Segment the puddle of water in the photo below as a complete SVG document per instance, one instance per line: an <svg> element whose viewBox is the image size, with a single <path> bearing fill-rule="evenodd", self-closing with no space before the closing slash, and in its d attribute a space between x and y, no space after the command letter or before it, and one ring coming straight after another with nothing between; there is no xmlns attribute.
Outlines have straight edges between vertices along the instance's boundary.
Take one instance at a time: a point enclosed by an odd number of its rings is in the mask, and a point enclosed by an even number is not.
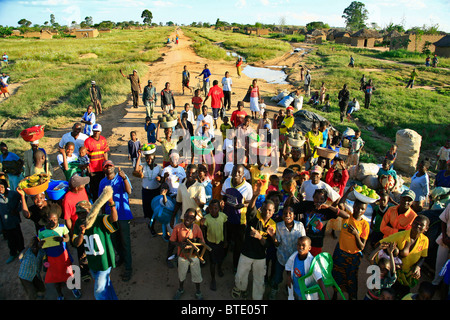
<svg viewBox="0 0 450 320"><path fill-rule="evenodd" d="M278 70L274 70L266 68L256 67L248 65L248 66L244 67L243 71L242 72L247 76L254 79L255 78L262 79L269 83L276 84L289 84L286 80L287 76L285 72L283 71Z"/></svg>

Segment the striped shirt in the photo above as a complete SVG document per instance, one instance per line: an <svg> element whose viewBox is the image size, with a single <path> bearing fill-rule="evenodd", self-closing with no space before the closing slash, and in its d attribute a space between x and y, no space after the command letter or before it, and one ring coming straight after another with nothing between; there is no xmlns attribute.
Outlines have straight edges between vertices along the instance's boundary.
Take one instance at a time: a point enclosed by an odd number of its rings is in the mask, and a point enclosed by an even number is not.
<svg viewBox="0 0 450 320"><path fill-rule="evenodd" d="M40 278L40 272L42 267L43 261L45 254L44 250L39 250L37 255L34 254L31 248L28 248L24 254L23 258L21 260L21 264L19 270L18 277L24 280L31 281L37 276Z"/></svg>
<svg viewBox="0 0 450 320"><path fill-rule="evenodd" d="M106 138L100 135L99 140L96 140L92 137L87 138L84 143L85 148L86 147L90 161L89 167L91 172L99 172L103 171L102 165L105 159L105 154L110 150L107 142Z"/></svg>

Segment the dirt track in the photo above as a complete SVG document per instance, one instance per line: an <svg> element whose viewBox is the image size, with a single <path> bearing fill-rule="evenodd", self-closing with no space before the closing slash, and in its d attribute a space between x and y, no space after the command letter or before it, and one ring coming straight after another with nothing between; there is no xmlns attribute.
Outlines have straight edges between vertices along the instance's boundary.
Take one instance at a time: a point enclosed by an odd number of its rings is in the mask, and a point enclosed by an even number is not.
<svg viewBox="0 0 450 320"><path fill-rule="evenodd" d="M123 270L120 266L112 271L112 281L120 300L163 300L172 299L178 285L176 269L169 269L165 262L167 243L160 237L152 238L147 227L148 220L144 219L141 204L141 182L133 176L131 164L127 157L127 143L130 131L134 130L141 141L146 143L146 134L144 130L145 109L142 105L137 109L132 108L131 96L122 104L110 107L97 121L103 126L103 134L107 139L111 149L110 158L115 164L123 169L130 179L133 189L130 199L131 208L135 218L132 222L131 232L132 238L133 276L129 282L122 282L120 275ZM238 80L233 62L228 63L211 61L198 57L190 46L191 41L179 32L180 42L161 49L162 60L149 65L148 73L140 76L143 87L150 78L159 92L164 86L165 82L170 82L172 90L176 93L175 99L178 113L185 102L191 102L191 96L188 92L183 96L181 92L181 73L185 64L191 74L191 82L195 83L194 77L200 73L207 62L212 73L211 79L221 80L226 71L230 71L233 83L232 107L244 97L246 91L252 80L244 75ZM26 299L17 276L19 265L17 260L8 265L4 264L8 256L7 241L0 241L0 300L9 300ZM230 293L234 283L231 258L229 255L224 264L224 278L217 278L217 291L213 292L209 288L209 265L202 268L203 282L201 288L206 300L214 300L231 299ZM48 133L44 147L51 156L52 163L56 165L57 145L63 133L70 131L71 125ZM271 107L268 101L278 90L284 88L292 89L291 85L275 85L259 80L261 95L268 98L266 102L271 119L278 107ZM23 220L22 228L26 244L35 230L32 222ZM363 298L365 291L365 273L367 262L363 259L361 270L359 299ZM83 299L93 300L93 282L82 284ZM185 293L182 299L194 299L194 288L188 276L185 286ZM324 249L329 252L333 251L336 241L331 236L327 235ZM56 299L56 292L52 286L48 286L46 299ZM157 162L162 164L161 147L157 146ZM286 65L282 58L267 65ZM62 178L62 170L56 170L54 178ZM279 299L287 299L284 291L280 290ZM66 292L66 299L73 299L72 293ZM156 116L162 113L157 105ZM128 81L124 79L123 86L129 86ZM71 252L75 258L76 254L72 247ZM249 114L248 103L245 109ZM81 117L85 110L80 110ZM158 223L155 229L160 230ZM132 71L124 69L124 73ZM120 77L119 70L116 75Z"/></svg>

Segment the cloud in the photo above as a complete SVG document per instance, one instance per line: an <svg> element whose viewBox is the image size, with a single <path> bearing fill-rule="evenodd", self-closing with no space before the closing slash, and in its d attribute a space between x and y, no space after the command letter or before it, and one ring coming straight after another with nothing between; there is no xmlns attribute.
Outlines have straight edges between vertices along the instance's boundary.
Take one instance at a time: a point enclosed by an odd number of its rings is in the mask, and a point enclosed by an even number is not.
<svg viewBox="0 0 450 320"><path fill-rule="evenodd" d="M237 0L235 3L235 7L239 8L243 8L247 6L246 0Z"/></svg>

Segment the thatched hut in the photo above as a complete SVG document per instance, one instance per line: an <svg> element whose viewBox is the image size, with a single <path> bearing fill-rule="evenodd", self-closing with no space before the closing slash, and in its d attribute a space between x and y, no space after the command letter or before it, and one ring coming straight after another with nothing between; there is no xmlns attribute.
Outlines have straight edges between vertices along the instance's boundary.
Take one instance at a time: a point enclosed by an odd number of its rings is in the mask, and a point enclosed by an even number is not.
<svg viewBox="0 0 450 320"><path fill-rule="evenodd" d="M361 29L351 35L351 45L357 47L372 48L375 46L375 42L382 37L380 35L377 31L368 29Z"/></svg>
<svg viewBox="0 0 450 320"><path fill-rule="evenodd" d="M435 49L435 54L441 57L450 57L450 35L446 35L446 36L442 38L438 41L434 43Z"/></svg>

